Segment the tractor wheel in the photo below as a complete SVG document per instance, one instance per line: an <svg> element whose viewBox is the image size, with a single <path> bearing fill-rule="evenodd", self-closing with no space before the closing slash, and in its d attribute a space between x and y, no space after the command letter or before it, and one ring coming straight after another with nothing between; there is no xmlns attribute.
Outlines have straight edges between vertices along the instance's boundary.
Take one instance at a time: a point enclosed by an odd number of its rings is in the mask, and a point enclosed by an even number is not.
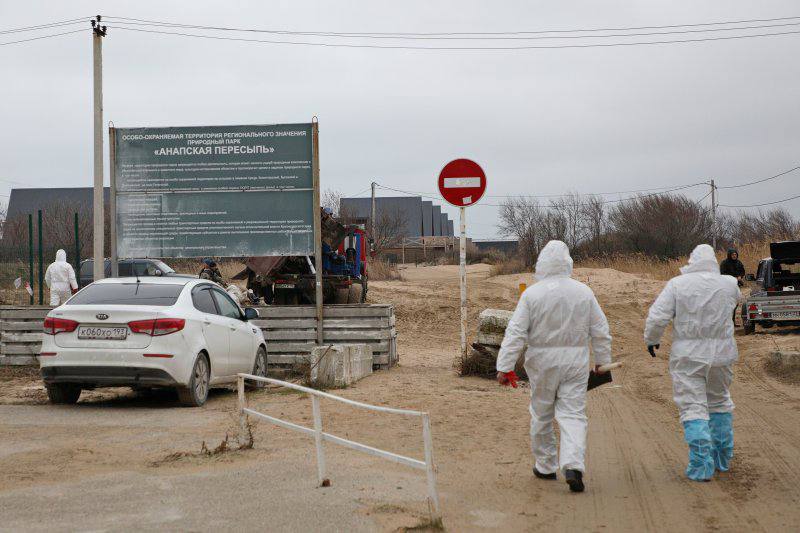
<svg viewBox="0 0 800 533"><path fill-rule="evenodd" d="M341 289L337 288L335 292L334 304L347 304L349 300L349 288Z"/></svg>
<svg viewBox="0 0 800 533"><path fill-rule="evenodd" d="M348 293L348 303L353 304L362 303L363 288L361 284L353 283L350 287Z"/></svg>

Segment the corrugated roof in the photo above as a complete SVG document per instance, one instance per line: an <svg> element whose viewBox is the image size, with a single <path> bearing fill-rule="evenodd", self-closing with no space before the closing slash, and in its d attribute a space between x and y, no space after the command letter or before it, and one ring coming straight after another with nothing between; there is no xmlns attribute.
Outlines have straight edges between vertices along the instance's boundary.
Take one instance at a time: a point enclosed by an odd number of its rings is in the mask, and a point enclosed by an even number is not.
<svg viewBox="0 0 800 533"><path fill-rule="evenodd" d="M37 210L41 209L45 210L49 207L56 205L66 205L75 206L82 212L93 213L93 187L78 187L76 188L12 188L10 193L7 216L9 220L19 216L26 216L30 214L36 214ZM105 186L104 196L106 204L108 204L110 190Z"/></svg>

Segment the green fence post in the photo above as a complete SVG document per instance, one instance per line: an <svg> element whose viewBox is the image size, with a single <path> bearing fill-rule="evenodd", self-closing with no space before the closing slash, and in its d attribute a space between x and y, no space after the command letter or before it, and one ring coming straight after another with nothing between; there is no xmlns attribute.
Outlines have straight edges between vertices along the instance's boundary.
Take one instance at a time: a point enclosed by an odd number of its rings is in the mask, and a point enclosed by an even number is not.
<svg viewBox="0 0 800 533"><path fill-rule="evenodd" d="M74 223L75 245L75 270L76 278L79 278L80 274L80 252L79 229L79 216L77 212L74 215Z"/></svg>
<svg viewBox="0 0 800 533"><path fill-rule="evenodd" d="M31 289L30 298L30 305L34 305L33 285L34 287L34 251L33 228L33 217L30 213L28 217L29 241L29 284Z"/></svg>
<svg viewBox="0 0 800 533"><path fill-rule="evenodd" d="M42 217L42 210L38 210L38 258L39 262L38 269L38 299L39 305L43 305L44 295L43 284L44 284L43 261L43 240Z"/></svg>

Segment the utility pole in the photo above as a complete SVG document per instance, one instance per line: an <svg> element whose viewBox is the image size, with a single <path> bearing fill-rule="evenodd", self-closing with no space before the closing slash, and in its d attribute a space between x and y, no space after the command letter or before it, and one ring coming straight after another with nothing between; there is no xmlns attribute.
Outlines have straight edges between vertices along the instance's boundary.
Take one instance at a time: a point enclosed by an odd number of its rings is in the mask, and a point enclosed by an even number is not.
<svg viewBox="0 0 800 533"><path fill-rule="evenodd" d="M103 164L103 114L102 91L102 40L106 35L107 27L100 25L101 16L97 14L96 19L91 20L93 45L93 93L94 115L93 127L94 133L94 178L93 201L93 279L96 281L104 277L104 187Z"/></svg>
<svg viewBox="0 0 800 533"><path fill-rule="evenodd" d="M376 186L377 186L376 182L372 182L371 185L371 241L376 242L377 235L376 234Z"/></svg>
<svg viewBox="0 0 800 533"><path fill-rule="evenodd" d="M711 204L712 232L712 248L716 251L717 248L716 243L717 238L716 215L716 202L715 183L713 179L710 180L711 192Z"/></svg>

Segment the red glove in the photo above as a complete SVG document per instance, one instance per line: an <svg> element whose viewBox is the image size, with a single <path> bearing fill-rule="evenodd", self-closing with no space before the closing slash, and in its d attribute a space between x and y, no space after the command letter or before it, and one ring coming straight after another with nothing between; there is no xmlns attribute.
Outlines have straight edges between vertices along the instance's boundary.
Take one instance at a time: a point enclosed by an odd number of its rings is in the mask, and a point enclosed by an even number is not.
<svg viewBox="0 0 800 533"><path fill-rule="evenodd" d="M77 293L79 289L75 288L71 289L71 291L73 295Z"/></svg>
<svg viewBox="0 0 800 533"><path fill-rule="evenodd" d="M514 388L517 388L517 382L519 378L513 370L506 373L502 372L498 372L497 378L499 383L502 385L507 386L509 385Z"/></svg>

